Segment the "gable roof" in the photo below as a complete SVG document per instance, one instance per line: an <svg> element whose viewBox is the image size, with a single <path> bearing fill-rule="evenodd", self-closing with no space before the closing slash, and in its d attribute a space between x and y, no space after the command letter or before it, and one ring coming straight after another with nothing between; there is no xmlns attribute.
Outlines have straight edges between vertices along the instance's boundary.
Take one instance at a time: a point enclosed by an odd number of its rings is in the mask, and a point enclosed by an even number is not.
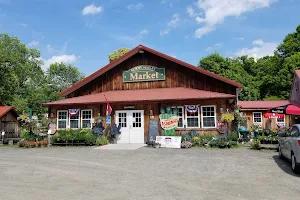
<svg viewBox="0 0 300 200"><path fill-rule="evenodd" d="M84 79L74 84L74 85L60 93L60 96L65 96L71 93L90 82L103 74L116 66L121 63L138 53L140 50L144 50L163 58L188 68L206 75L234 86L240 88L244 87L243 86L243 85L237 82L221 76L203 69L179 60L175 58L162 53L145 46L141 45L139 45L119 58L113 61L107 65L97 71Z"/></svg>
<svg viewBox="0 0 300 200"><path fill-rule="evenodd" d="M13 106L0 106L0 119L2 117L7 113L12 110L17 116L18 116L18 115Z"/></svg>
<svg viewBox="0 0 300 200"><path fill-rule="evenodd" d="M238 101L238 105L240 106L242 110L245 110L250 109L248 110L254 109L258 109L267 110L267 109L276 107L286 105L290 103L288 100L277 100L273 101Z"/></svg>

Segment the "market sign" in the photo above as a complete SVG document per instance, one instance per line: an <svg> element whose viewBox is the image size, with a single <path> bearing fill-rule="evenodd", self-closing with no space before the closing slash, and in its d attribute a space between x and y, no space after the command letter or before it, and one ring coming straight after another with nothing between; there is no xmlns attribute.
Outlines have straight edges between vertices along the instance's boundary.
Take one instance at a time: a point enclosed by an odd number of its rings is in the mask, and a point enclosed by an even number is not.
<svg viewBox="0 0 300 200"><path fill-rule="evenodd" d="M148 65L140 65L123 72L123 82L135 82L152 81L156 81L165 80L165 68L158 68L154 66Z"/></svg>
<svg viewBox="0 0 300 200"><path fill-rule="evenodd" d="M161 126L164 130L168 130L175 129L178 127L179 117L180 116L171 116L168 118L164 118L166 117L162 115L169 115L167 114L162 114L158 117L160 117L160 122Z"/></svg>

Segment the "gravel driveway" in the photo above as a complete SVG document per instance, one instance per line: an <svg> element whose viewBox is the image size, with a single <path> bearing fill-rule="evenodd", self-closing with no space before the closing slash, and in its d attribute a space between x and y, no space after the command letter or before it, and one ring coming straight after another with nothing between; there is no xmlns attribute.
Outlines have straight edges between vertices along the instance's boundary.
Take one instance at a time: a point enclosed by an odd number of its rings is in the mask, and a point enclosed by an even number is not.
<svg viewBox="0 0 300 200"><path fill-rule="evenodd" d="M132 200L153 199L224 199L228 200L243 199L260 199L264 200L273 199L299 199L300 189L300 178L292 173L288 162L279 160L276 152L270 151L253 151L245 148L220 150L216 149L156 149L145 147L134 151L98 150L89 147L79 148L52 148L30 149L9 148L1 147L0 152L0 199L6 200L15 199L56 199L70 199L74 200L91 199L128 199Z"/></svg>

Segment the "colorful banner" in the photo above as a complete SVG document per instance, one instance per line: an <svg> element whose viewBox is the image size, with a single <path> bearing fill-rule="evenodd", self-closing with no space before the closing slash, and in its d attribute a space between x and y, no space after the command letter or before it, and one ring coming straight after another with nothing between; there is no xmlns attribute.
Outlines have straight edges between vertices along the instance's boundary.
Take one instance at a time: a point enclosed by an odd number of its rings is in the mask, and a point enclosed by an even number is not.
<svg viewBox="0 0 300 200"><path fill-rule="evenodd" d="M186 105L188 106L184 106L186 107L186 111L190 113L191 114L196 114L194 113L198 112L198 105Z"/></svg>
<svg viewBox="0 0 300 200"><path fill-rule="evenodd" d="M68 112L69 110L69 115L72 116L73 116L77 115L80 109L69 109Z"/></svg>
<svg viewBox="0 0 300 200"><path fill-rule="evenodd" d="M177 116L170 116L169 118L165 119L163 118L166 117L162 115L168 115L166 114L161 114L160 116L159 114L161 126L164 130L168 130L173 129L178 127L179 117Z"/></svg>

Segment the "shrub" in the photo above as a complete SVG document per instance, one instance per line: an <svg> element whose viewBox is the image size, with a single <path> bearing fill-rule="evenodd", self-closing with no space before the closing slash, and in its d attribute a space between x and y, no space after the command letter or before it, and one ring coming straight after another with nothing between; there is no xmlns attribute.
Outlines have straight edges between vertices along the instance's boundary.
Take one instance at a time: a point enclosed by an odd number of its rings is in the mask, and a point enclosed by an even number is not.
<svg viewBox="0 0 300 200"><path fill-rule="evenodd" d="M259 150L261 146L260 145L260 141L259 140L255 140L250 144L250 148L253 149Z"/></svg>
<svg viewBox="0 0 300 200"><path fill-rule="evenodd" d="M199 137L194 137L193 140L194 144L197 144L199 141Z"/></svg>
<svg viewBox="0 0 300 200"><path fill-rule="evenodd" d="M45 139L41 136L33 133L31 133L26 129L21 129L20 133L20 137L25 140L34 141L42 140Z"/></svg>
<svg viewBox="0 0 300 200"><path fill-rule="evenodd" d="M70 129L66 130L59 130L57 135L51 137L51 144L56 143L75 144L79 144L94 145L96 142L97 137L93 134L92 130L88 129L83 129L75 130Z"/></svg>
<svg viewBox="0 0 300 200"><path fill-rule="evenodd" d="M233 141L238 141L238 133L235 131L230 134L230 139Z"/></svg>
<svg viewBox="0 0 300 200"><path fill-rule="evenodd" d="M107 136L105 135L103 135L99 137L96 139L96 144L99 145L107 145L109 143L108 140Z"/></svg>

